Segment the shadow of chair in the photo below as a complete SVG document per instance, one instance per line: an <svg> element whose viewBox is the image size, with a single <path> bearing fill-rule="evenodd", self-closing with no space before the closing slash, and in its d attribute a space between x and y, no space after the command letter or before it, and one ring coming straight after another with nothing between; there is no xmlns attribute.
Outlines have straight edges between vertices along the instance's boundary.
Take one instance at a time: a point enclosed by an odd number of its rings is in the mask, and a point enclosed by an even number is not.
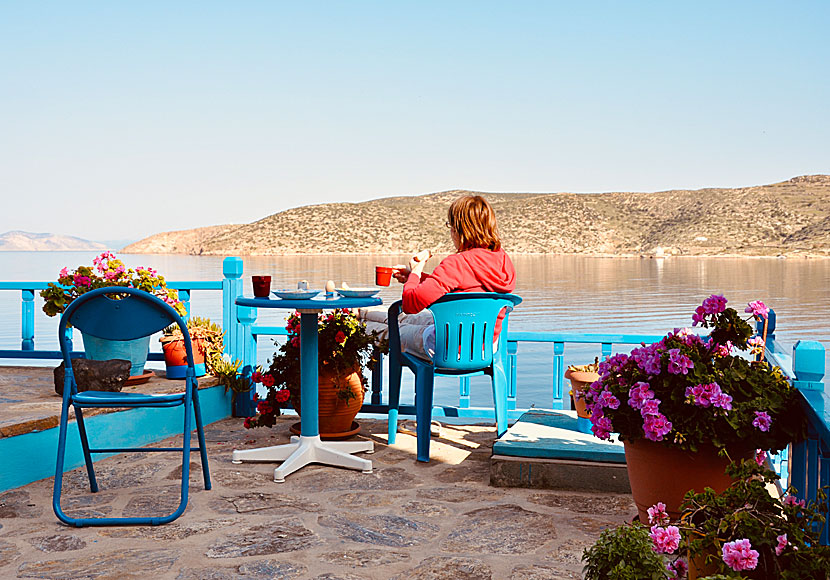
<svg viewBox="0 0 830 580"><path fill-rule="evenodd" d="M190 454L193 450L200 452L205 489L209 490L211 486L193 359L192 346L186 323L172 307L160 299L142 290L118 287L92 290L75 299L67 308L61 318L58 333L65 369L62 407L60 422L56 470L53 493L53 510L62 522L76 527L135 524L157 525L173 521L184 512L188 501ZM172 514L149 517L77 518L68 516L62 509L60 503L68 426L68 414L71 405L74 409L91 492L96 493L98 489L91 454L134 452L182 452L181 498L177 509ZM131 392L79 391L72 368L66 330L71 325L84 333L101 339L120 341L132 340L148 336L165 328L171 324L177 324L183 333L187 354L187 366L184 392L168 394L146 394ZM90 446L82 409L89 408L160 408L183 407L183 447L165 448L135 447L123 448ZM194 414L199 446L191 448L191 414ZM96 439L106 440L108 433L96 433ZM150 426L139 423L137 429L146 429ZM131 426L130 421L124 421L125 429Z"/></svg>
<svg viewBox="0 0 830 580"><path fill-rule="evenodd" d="M389 340L389 388L388 443L394 445L396 438L402 367L407 366L415 375L415 389L417 460L424 462L429 461L430 429L432 415L434 378L436 374L442 376L469 376L485 374L491 376L497 437L507 431L507 379L505 371L507 355L507 326L509 314L522 299L514 294L488 293L459 293L446 294L427 308L432 312L435 326L435 351L432 362L402 351L398 322L402 301L395 302L388 308ZM499 336L495 338L496 322L501 311L505 312Z"/></svg>

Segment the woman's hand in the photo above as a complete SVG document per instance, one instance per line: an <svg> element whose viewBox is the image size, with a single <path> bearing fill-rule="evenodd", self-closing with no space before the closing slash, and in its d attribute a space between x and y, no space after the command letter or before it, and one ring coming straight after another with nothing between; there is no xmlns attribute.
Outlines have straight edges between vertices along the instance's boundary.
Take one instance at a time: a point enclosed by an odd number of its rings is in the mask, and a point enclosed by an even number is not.
<svg viewBox="0 0 830 580"><path fill-rule="evenodd" d="M394 278L400 283L405 283L411 273L421 274L426 263L432 256L431 250L423 250L415 255L411 258L408 265L401 265L401 264L393 266L394 271L393 274Z"/></svg>
<svg viewBox="0 0 830 580"><path fill-rule="evenodd" d="M411 270L407 265L400 264L393 266L393 276L399 283L404 284L408 278Z"/></svg>

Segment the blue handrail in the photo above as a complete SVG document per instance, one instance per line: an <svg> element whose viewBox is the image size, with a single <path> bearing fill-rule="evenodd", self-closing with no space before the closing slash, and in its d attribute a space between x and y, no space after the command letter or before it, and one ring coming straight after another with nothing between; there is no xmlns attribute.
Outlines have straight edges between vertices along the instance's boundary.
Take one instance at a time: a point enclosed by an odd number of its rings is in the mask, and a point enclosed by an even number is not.
<svg viewBox="0 0 830 580"><path fill-rule="evenodd" d="M790 353L775 340L775 317L773 312L767 330L767 360L781 368L801 394L801 401L807 414L809 435L806 441L791 445L788 467L790 481L802 499L814 500L820 488L830 484L830 397L825 388L825 348L817 341L798 341ZM255 308L237 306L234 301L243 294L243 260L236 257L228 257L223 262L223 281L168 281L167 286L177 290L190 315L191 291L222 291L223 327L226 331L225 350L230 356L243 361L243 371L249 374L256 365L257 340L261 336L286 336L286 330L281 326L256 325L257 313ZM522 412L516 409L518 349L521 343L547 343L553 345L553 365L552 404L560 408L569 408L570 404L564 388L564 361L566 345L597 344L600 357L611 355L614 345L632 345L657 341L663 336L632 334L584 334L531 331L508 331L508 406L510 418L516 418ZM33 359L61 359L59 350L36 350L35 345L35 293L47 287L47 282L5 282L0 282L0 290L19 291L21 295L21 349L0 349L0 358ZM438 410L449 415L469 417L492 417L492 408L471 408L469 379L461 378L459 384L459 405ZM385 413L387 408L382 399L382 357L378 357L379 364L371 370L371 400L363 405L362 412ZM401 414L414 414L414 406L400 406ZM828 544L828 525L820 538L823 544ZM150 353L149 360L162 360L162 353ZM83 352L73 351L73 356L83 356Z"/></svg>

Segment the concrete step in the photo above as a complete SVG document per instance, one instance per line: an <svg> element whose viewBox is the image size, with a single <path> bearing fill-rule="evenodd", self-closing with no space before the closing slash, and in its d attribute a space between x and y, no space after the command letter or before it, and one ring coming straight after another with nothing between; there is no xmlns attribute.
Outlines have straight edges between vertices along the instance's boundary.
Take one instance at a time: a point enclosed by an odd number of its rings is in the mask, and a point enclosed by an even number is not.
<svg viewBox="0 0 830 580"><path fill-rule="evenodd" d="M630 493L623 446L619 441L603 441L584 431L584 425L579 422L574 411L532 410L525 413L494 443L490 466L490 482L493 486L572 490L615 493Z"/></svg>

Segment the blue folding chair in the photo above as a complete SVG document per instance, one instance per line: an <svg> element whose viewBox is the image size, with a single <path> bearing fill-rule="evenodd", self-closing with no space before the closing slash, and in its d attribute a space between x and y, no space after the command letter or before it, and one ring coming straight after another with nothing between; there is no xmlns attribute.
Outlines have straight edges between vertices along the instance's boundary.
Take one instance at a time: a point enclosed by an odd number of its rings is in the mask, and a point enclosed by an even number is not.
<svg viewBox="0 0 830 580"><path fill-rule="evenodd" d="M427 308L433 313L436 335L435 351L432 362L401 351L398 317L401 310L401 301L394 302L388 310L389 340L389 387L388 444L394 444L396 440L402 366L410 368L415 373L415 394L417 446L417 460L429 462L430 428L432 415L434 375L467 376L486 374L491 377L498 437L507 430L507 378L505 373L508 315L523 299L513 294L460 292L446 294ZM502 310L506 311L497 345L494 350L494 330L498 315Z"/></svg>
<svg viewBox="0 0 830 580"><path fill-rule="evenodd" d="M142 524L158 525L175 520L184 512L188 501L190 456L191 451L200 451L205 490L211 489L210 477L193 360L192 346L186 323L171 306L160 299L144 291L125 287L99 288L84 294L72 302L62 315L59 326L59 341L65 367L65 376L53 497L53 511L62 522L75 526ZM68 415L70 404L74 409L91 490L94 494L98 488L91 457L93 453L152 452L182 452L181 498L178 508L170 515L154 517L77 518L66 515L60 505L68 423ZM187 356L185 391L180 393L155 395L137 393L90 391L79 392L72 368L66 330L69 325L97 338L122 341L145 337L157 332L173 323L177 324L183 333ZM183 446L172 448L90 448L82 408L168 408L178 406L183 407ZM199 448L191 448L191 413L195 414Z"/></svg>

